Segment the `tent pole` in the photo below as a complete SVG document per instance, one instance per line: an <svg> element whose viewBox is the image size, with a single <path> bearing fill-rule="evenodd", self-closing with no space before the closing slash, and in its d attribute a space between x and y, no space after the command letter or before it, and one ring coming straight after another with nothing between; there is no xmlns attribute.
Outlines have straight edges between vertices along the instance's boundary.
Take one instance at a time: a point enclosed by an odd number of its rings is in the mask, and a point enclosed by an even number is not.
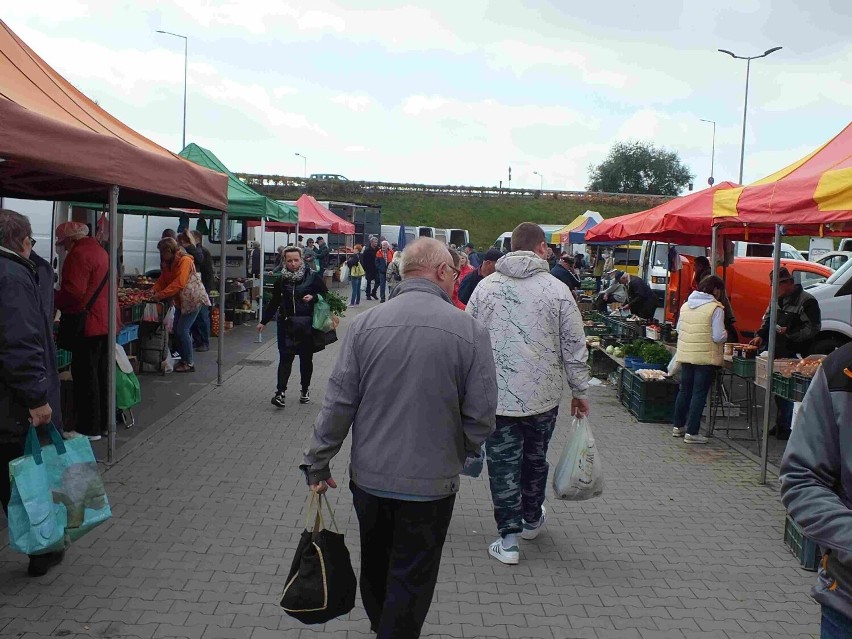
<svg viewBox="0 0 852 639"><path fill-rule="evenodd" d="M718 240L718 227L714 225L711 228L711 274L715 275L717 267L716 255Z"/></svg>
<svg viewBox="0 0 852 639"><path fill-rule="evenodd" d="M770 407L770 402L772 398L771 381L774 370L775 350L777 338L776 330L778 317L778 281L780 266L781 225L775 225L773 264L773 272L771 290L768 345L767 370L767 382L763 419L760 484L766 484L768 457L768 446Z"/></svg>
<svg viewBox="0 0 852 639"><path fill-rule="evenodd" d="M260 228L261 229L259 246L255 250L260 250L260 270L259 274L260 278L260 290L258 302L258 323L262 319L263 307L264 285L265 263L265 251L264 244L266 228L266 218L262 216ZM262 332L257 332L256 343L262 343Z"/></svg>
<svg viewBox="0 0 852 639"><path fill-rule="evenodd" d="M147 248L149 228L149 217L147 214L145 217L145 230L144 234L143 255L143 271L142 273L144 276L147 269Z"/></svg>
<svg viewBox="0 0 852 639"><path fill-rule="evenodd" d="M223 382L224 335L225 329L225 301L226 279L226 247L228 218L227 211L223 211L221 216L220 233L220 271L219 294L219 309L220 315L218 341L217 368L217 385L221 386Z"/></svg>
<svg viewBox="0 0 852 639"><path fill-rule="evenodd" d="M111 186L109 194L109 236L108 303L108 339L106 356L107 360L107 393L108 455L107 460L108 464L112 464L115 458L116 418L116 397L115 393L116 383L116 357L115 353L117 332L117 279L118 231L117 206L119 190L119 186Z"/></svg>

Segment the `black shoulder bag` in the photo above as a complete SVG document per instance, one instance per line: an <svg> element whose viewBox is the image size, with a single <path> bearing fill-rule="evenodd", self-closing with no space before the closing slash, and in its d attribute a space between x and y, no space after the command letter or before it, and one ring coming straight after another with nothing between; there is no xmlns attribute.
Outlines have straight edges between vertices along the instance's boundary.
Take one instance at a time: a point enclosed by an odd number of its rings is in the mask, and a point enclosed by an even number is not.
<svg viewBox="0 0 852 639"><path fill-rule="evenodd" d="M60 321L57 339L57 343L60 348L71 351L77 347L85 336L85 329L87 316L106 283L109 277L109 269L82 312L73 314L63 313L60 317Z"/></svg>

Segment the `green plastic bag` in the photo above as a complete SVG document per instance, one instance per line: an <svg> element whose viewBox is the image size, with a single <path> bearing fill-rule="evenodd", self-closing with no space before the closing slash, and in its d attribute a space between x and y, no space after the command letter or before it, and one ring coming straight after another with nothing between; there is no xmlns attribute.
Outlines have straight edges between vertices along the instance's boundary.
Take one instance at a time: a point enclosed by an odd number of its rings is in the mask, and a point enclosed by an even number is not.
<svg viewBox="0 0 852 639"><path fill-rule="evenodd" d="M121 410L126 410L138 405L141 401L141 389L139 381L137 377L134 373L126 373L117 368L115 369L116 380L116 407Z"/></svg>
<svg viewBox="0 0 852 639"><path fill-rule="evenodd" d="M11 483L11 496L8 508L8 526L10 546L13 550L29 555L34 555L62 550L65 546L65 530L66 516L64 507L54 501L51 486L49 468L43 457L35 426L30 427L25 444L25 455L9 463L9 471ZM64 449L62 438L51 425L51 436L55 446Z"/></svg>
<svg viewBox="0 0 852 639"><path fill-rule="evenodd" d="M318 295L313 314L312 325L313 329L326 333L334 330L334 326L331 314L330 306L322 295Z"/></svg>

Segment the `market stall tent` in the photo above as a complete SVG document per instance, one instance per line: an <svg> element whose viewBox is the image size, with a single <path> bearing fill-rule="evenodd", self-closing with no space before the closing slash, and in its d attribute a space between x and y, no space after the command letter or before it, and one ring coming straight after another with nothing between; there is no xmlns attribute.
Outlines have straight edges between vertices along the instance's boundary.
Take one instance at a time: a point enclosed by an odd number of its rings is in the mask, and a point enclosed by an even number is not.
<svg viewBox="0 0 852 639"><path fill-rule="evenodd" d="M134 131L109 114L76 89L13 33L4 22L0 21L0 196L44 200L84 200L109 204L110 219L116 220L118 200L147 205L199 208L224 211L227 200L227 177L179 157ZM117 254L117 223L109 224L109 343L116 342ZM109 462L113 461L115 450L115 393L108 392ZM109 357L107 388L115 388L115 359ZM224 342L219 339L220 361Z"/></svg>
<svg viewBox="0 0 852 639"><path fill-rule="evenodd" d="M774 230L774 258L771 300L777 299L781 238L785 235L852 235L852 123L831 140L800 160L754 183L727 191L717 192L714 197L713 218L714 228L724 233L734 228L746 232ZM770 308L767 368L767 378L771 379L774 369L774 355L778 317L778 304L771 303ZM761 458L761 482L765 483L768 463L768 438L770 402L765 400L764 405Z"/></svg>
<svg viewBox="0 0 852 639"><path fill-rule="evenodd" d="M578 216L563 227L551 233L549 240L551 244L569 244L570 240L569 233L578 229L585 225L590 218L599 223L602 219L599 213L592 211L588 211Z"/></svg>
<svg viewBox="0 0 852 639"><path fill-rule="evenodd" d="M294 230L298 233L301 230L327 231L335 234L350 235L355 234L355 225L338 216L322 205L317 200L311 196L304 194L295 202L298 210L298 221L269 223L265 228L269 231L285 231ZM251 226L257 226L254 222Z"/></svg>

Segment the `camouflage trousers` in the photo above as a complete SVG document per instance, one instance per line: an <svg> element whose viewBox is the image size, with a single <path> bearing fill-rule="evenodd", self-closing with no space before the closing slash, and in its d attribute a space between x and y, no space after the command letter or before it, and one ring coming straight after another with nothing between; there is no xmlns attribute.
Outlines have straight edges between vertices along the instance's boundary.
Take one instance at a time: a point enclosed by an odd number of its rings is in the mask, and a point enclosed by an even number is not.
<svg viewBox="0 0 852 639"><path fill-rule="evenodd" d="M496 416L496 429L486 443L486 456L496 523L501 536L522 531L523 521L536 522L541 518L541 507L544 501L549 466L546 458L549 443L557 420L558 407L537 415L521 417Z"/></svg>

